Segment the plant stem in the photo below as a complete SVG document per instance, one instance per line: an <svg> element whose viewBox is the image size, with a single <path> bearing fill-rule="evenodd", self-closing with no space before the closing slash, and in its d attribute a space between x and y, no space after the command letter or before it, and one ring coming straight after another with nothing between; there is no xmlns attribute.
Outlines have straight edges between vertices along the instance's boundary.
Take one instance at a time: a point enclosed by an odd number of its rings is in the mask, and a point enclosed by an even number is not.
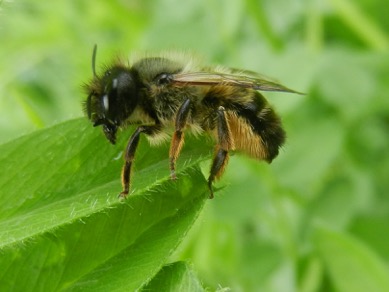
<svg viewBox="0 0 389 292"><path fill-rule="evenodd" d="M357 34L359 38L367 44L370 48L380 51L384 51L389 49L389 39L387 35L366 15L350 0L331 0L333 7L337 12L340 18Z"/></svg>

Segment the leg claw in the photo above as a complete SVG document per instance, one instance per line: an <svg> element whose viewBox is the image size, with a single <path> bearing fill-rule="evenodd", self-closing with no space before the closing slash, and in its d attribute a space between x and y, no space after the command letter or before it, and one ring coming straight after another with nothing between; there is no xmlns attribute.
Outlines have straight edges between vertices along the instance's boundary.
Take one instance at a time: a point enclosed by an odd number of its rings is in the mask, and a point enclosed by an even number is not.
<svg viewBox="0 0 389 292"><path fill-rule="evenodd" d="M129 196L128 191L122 191L118 196L119 199L121 200L125 200L128 196L128 194Z"/></svg>

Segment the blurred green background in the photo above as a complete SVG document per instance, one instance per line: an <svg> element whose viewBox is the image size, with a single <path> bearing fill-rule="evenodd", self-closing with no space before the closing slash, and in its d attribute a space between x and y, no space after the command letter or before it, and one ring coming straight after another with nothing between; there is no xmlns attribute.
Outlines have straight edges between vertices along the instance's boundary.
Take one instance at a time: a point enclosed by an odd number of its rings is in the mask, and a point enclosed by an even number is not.
<svg viewBox="0 0 389 292"><path fill-rule="evenodd" d="M223 187L214 200L208 202L205 211L174 259L184 259L191 263L205 286L213 290L229 287L236 291L354 291L353 283L364 292L370 287L384 287L385 277L389 277L389 155L389 7L385 0L311 0L244 0L223 0L93 1L0 1L0 142L4 142L31 131L82 115L81 102L85 97L80 86L91 77L91 54L94 43L98 44L97 64L107 63L118 54L128 55L132 52L173 49L194 51L210 63L257 71L307 95L302 96L278 93L265 94L283 118L288 135L287 144L271 166L235 154L219 186Z"/></svg>

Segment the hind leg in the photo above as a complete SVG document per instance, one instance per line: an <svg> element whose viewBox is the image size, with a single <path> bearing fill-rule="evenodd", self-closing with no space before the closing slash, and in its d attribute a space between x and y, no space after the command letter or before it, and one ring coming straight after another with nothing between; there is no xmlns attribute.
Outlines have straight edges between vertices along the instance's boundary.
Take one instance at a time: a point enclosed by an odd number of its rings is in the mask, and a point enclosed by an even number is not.
<svg viewBox="0 0 389 292"><path fill-rule="evenodd" d="M216 112L217 118L217 137L218 143L216 147L216 152L212 162L210 173L208 180L208 185L210 192L210 200L214 197L212 185L215 179L220 178L224 171L229 159L228 151L233 149L233 142L231 133L228 122L226 116L224 108L220 106Z"/></svg>

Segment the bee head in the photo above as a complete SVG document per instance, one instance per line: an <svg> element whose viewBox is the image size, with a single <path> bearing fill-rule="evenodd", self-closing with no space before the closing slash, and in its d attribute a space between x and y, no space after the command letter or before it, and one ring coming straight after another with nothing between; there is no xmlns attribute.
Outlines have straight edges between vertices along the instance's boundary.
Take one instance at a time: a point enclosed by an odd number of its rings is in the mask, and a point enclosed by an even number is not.
<svg viewBox="0 0 389 292"><path fill-rule="evenodd" d="M113 144L115 144L116 138L116 133L119 127L124 123L126 119L133 111L138 103L137 88L132 74L130 70L122 65L115 65L106 69L102 76L98 76L95 71L95 63L96 47L95 47L92 60L92 66L94 77L90 83L85 86L88 96L84 104L84 111L93 124L93 126L102 126L106 138Z"/></svg>

